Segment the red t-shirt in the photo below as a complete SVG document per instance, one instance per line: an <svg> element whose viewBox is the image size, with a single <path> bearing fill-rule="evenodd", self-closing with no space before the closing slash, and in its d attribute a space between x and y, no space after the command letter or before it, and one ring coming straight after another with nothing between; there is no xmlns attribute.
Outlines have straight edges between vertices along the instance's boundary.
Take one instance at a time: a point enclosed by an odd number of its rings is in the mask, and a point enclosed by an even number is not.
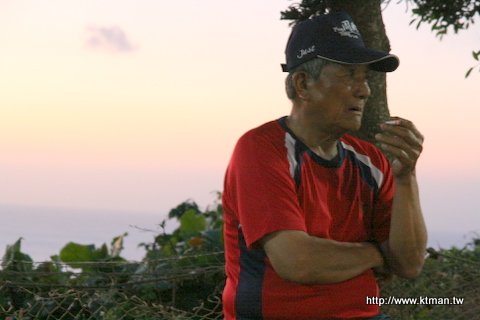
<svg viewBox="0 0 480 320"><path fill-rule="evenodd" d="M379 296L379 288L371 270L349 280L340 283L319 285L304 285L281 279L273 269L264 251L254 243L269 233L281 230L300 230L317 237L349 242L384 241L388 239L391 209L394 190L393 178L388 161L378 149L369 143L346 135L338 143L339 157L329 162L310 151L285 125L285 117L263 125L246 133L237 143L226 174L222 203L224 208L226 264L227 281L223 296L225 320L256 319L350 319L370 317L379 313L378 305L366 305L366 297Z"/></svg>

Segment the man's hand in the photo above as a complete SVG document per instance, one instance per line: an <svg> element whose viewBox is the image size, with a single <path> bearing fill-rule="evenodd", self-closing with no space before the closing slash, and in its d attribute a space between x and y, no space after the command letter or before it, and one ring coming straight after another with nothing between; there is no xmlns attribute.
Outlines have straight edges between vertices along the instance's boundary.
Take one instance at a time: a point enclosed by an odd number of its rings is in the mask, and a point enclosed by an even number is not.
<svg viewBox="0 0 480 320"><path fill-rule="evenodd" d="M388 250L388 241L386 241L381 244L376 244L377 249L381 255L384 261L383 266L377 267L376 267L372 269L379 285L381 286L384 285L393 280L393 274L391 269L390 268L389 263L386 252L384 251Z"/></svg>
<svg viewBox="0 0 480 320"><path fill-rule="evenodd" d="M397 180L408 177L410 175L415 174L415 169L417 161L422 151L424 138L411 121L410 121L396 117L392 119L393 124L384 123L379 126L385 133L380 133L375 136L376 140L380 143L380 148L394 156L395 158L392 163L393 172Z"/></svg>

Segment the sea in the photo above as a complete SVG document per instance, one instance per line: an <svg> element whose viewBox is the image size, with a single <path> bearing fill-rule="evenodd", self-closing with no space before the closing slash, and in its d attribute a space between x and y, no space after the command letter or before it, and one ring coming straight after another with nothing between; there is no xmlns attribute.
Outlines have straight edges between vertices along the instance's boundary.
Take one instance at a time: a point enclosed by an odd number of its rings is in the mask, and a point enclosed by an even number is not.
<svg viewBox="0 0 480 320"><path fill-rule="evenodd" d="M149 212L119 212L83 209L0 205L0 257L4 256L7 245L11 245L21 238L21 251L29 256L35 261L49 261L52 255L58 255L63 247L70 242L86 245L93 245L97 248L105 244L110 248L113 238L126 234L124 238L123 249L121 256L128 260L139 261L145 256L146 250L138 244L153 242L155 236L164 232L159 225L166 218L166 214L157 214ZM174 220L167 223L166 232L170 232L176 228Z"/></svg>
<svg viewBox="0 0 480 320"><path fill-rule="evenodd" d="M166 214L146 212L120 212L84 209L40 207L26 206L0 205L0 257L4 256L7 245L11 245L21 238L21 251L29 256L36 262L49 261L52 255L58 255L62 248L70 242L86 245L94 244L97 248L105 244L110 248L113 238L128 233L124 239L122 257L132 261L141 261L145 256L146 252L141 243L152 243L156 235L164 232L160 227L160 223L166 218ZM429 241L428 246L437 249L448 249L452 247L462 248L474 237L478 238L478 234L471 234L453 230L448 232L434 230L429 230ZM171 233L179 224L174 220L168 220L166 226L166 232Z"/></svg>

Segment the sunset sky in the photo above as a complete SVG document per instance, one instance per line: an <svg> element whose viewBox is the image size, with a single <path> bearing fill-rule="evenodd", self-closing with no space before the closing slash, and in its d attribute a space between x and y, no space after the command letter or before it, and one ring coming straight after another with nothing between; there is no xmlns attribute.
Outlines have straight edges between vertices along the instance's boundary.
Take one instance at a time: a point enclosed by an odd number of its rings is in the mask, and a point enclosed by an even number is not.
<svg viewBox="0 0 480 320"><path fill-rule="evenodd" d="M60 1L0 0L0 187L0 204L10 205L92 209L108 212L140 212L162 216L179 203L190 198L204 206L214 201L213 191L222 191L223 175L236 140L246 130L289 113L290 104L284 92L284 75L280 67L290 29L288 22L279 20L281 12L293 2L282 0L246 1L82 0ZM470 52L480 49L480 23L456 35L448 35L440 42L425 24L418 30L408 24L412 18L405 5L392 2L383 13L393 52L400 57L400 68L388 76L388 97L391 113L412 120L426 137L425 148L418 167L423 206L431 235L431 245L442 244L441 234L453 233L457 236L480 230L480 149L477 142L480 137L480 74L477 69L465 80L465 71L476 64ZM2 219L16 219L1 212Z"/></svg>

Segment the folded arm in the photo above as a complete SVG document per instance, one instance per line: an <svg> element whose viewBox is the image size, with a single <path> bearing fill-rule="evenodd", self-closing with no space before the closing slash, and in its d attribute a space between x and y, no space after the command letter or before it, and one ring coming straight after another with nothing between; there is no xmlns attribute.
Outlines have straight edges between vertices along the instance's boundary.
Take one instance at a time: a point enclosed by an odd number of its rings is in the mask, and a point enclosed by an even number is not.
<svg viewBox="0 0 480 320"><path fill-rule="evenodd" d="M340 242L311 236L302 231L292 230L284 230L265 235L260 241L275 271L283 278L293 282L305 284L319 284L336 283L348 280L357 276L370 268L383 268L383 258L375 246L369 243L362 243Z"/></svg>

